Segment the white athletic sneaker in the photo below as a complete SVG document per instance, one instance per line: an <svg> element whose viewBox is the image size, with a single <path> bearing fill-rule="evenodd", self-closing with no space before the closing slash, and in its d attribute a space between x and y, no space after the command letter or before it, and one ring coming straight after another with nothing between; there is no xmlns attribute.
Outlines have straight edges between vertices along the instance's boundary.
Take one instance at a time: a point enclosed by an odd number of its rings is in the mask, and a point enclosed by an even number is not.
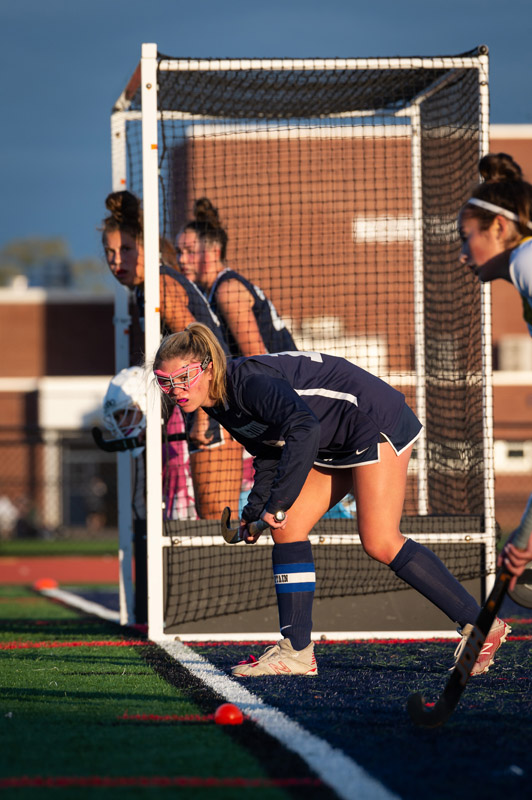
<svg viewBox="0 0 532 800"><path fill-rule="evenodd" d="M471 676L485 674L494 663L494 655L499 648L506 640L508 635L511 631L511 627L501 619L496 618L485 640L478 657L470 673ZM454 653L455 661L455 666L458 661L474 626L471 624L466 624L463 628L458 630L462 637ZM453 666L450 671L455 668Z"/></svg>
<svg viewBox="0 0 532 800"><path fill-rule="evenodd" d="M307 647L300 651L294 650L288 638L284 638L272 646L268 647L258 660L252 655L245 661L241 662L232 668L232 675L236 677L283 675L299 675L312 676L318 673L314 650L314 645L312 641Z"/></svg>

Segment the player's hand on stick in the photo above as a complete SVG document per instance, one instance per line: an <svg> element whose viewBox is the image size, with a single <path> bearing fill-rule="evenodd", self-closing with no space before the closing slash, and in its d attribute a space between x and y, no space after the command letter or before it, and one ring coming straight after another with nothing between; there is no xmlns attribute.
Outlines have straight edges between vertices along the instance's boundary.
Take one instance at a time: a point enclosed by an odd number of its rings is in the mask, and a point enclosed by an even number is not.
<svg viewBox="0 0 532 800"><path fill-rule="evenodd" d="M254 524L250 530L248 521L240 520L239 538L244 541L248 544L253 544L257 542L262 533L264 529L260 528Z"/></svg>
<svg viewBox="0 0 532 800"><path fill-rule="evenodd" d="M267 512L262 512L261 519L262 525L255 523L248 524L242 519L240 523L243 540L247 543L254 545L264 530L268 528L275 530L284 529L287 521L285 512L279 511L274 514Z"/></svg>
<svg viewBox="0 0 532 800"><path fill-rule="evenodd" d="M274 514L264 511L261 516L262 520L267 523L270 528L276 530L285 528L287 523L287 517L286 512L278 511Z"/></svg>
<svg viewBox="0 0 532 800"><path fill-rule="evenodd" d="M511 592L515 588L518 577L523 573L527 564L532 561L532 534L530 535L526 549L519 549L513 543L513 539L517 532L518 528L509 538L499 556L497 563L498 567L504 566L513 576L508 587Z"/></svg>
<svg viewBox="0 0 532 800"><path fill-rule="evenodd" d="M241 520L238 528L234 529L230 529L230 508L226 507L222 512L221 523L221 532L224 539L228 544L236 544L242 541L251 544L255 543L264 530L271 527L269 522L262 519L252 522L248 522ZM268 515L274 522L276 528L284 527L285 512L281 511L277 511L274 515Z"/></svg>

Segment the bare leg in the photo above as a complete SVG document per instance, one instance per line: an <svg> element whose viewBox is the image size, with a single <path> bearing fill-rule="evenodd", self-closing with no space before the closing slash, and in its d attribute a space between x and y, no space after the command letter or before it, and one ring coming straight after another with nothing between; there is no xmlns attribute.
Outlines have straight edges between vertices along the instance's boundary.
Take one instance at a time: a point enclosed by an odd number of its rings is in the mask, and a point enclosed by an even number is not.
<svg viewBox="0 0 532 800"><path fill-rule="evenodd" d="M405 497L408 464L412 447L398 456L388 442L380 444L380 459L379 463L356 467L352 469L357 509L357 518L359 533L363 547L370 556L378 561L388 564L393 560L406 541L400 532L400 523Z"/></svg>
<svg viewBox="0 0 532 800"><path fill-rule="evenodd" d="M353 469L359 532L364 549L373 558L390 566L397 576L426 597L452 620L462 625L475 620L479 610L478 604L447 569L438 557L429 549L410 539L405 539L399 529L405 494L408 462L411 448L397 457L390 444L383 442L380 446L380 463Z"/></svg>
<svg viewBox="0 0 532 800"><path fill-rule="evenodd" d="M287 513L288 522L284 530L273 533L274 542L293 542L306 540L313 527L323 515L352 489L352 477L349 470L328 470L317 467L313 467L309 473L305 483L296 501Z"/></svg>

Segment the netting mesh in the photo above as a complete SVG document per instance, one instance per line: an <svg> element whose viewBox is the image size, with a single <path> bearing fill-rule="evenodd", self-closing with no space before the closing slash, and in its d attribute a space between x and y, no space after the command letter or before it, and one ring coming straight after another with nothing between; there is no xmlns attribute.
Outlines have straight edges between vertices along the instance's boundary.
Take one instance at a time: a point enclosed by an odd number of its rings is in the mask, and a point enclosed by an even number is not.
<svg viewBox="0 0 532 800"><path fill-rule="evenodd" d="M170 633L181 625L201 620L263 609L277 604L272 577L272 553L270 544L225 546L217 534L218 523L204 521L201 525L202 536L190 540L190 526L177 522L167 522L165 531L172 536L172 546L165 549L164 566L165 588L164 600L166 631ZM369 559L360 544L353 543L353 536L345 536L346 529L356 534L356 520L351 520L347 526L337 519L321 520L314 529L311 537L316 568L316 599L335 598L408 590L409 586L401 580L385 565ZM485 571L485 548L473 537L482 531L482 518L472 516L412 517L403 518L401 529L404 534L418 540L425 534L447 533L455 535L456 542L439 543L437 534L429 546L461 581L477 578Z"/></svg>
<svg viewBox="0 0 532 800"><path fill-rule="evenodd" d="M459 262L456 214L478 176L478 78L471 70L451 83L423 104L421 113L422 133L422 187L424 230L423 243L425 360L427 411L426 419L429 493L431 513L446 513L457 508L461 513L482 514L484 510L484 480L482 410L483 395L481 351L480 283L471 279Z"/></svg>
<svg viewBox="0 0 532 800"><path fill-rule="evenodd" d="M301 65L233 62L222 70L218 62L187 62L158 57L160 205L161 236L172 242L192 216L195 200L206 196L217 209L228 236L227 264L264 291L291 332L298 348L341 355L379 376L404 393L409 404L426 422L426 439L420 442L411 461L404 512L405 524L427 533L455 532L463 543L465 531L481 532L484 513L483 406L480 291L478 281L460 266L456 215L476 177L480 145L479 78L475 64L464 66L462 56L449 66L450 59L413 59L409 66L385 59L360 67L332 62ZM175 544L165 553L167 630L181 622L227 613L235 585L239 584L238 606L257 607L271 602L271 574L263 562L270 549L221 546L185 547ZM403 583L364 556L359 545L319 547L317 593L326 596L404 588ZM446 563L462 579L483 573L482 546L446 547ZM141 129L138 119L127 122L128 188L142 197ZM199 519L185 523L166 522L166 534L199 536L210 542L214 523ZM227 505L229 461L209 467L209 485L218 504ZM349 497L328 522L330 534L339 537L357 530ZM179 325L177 296L173 291L163 297L167 312L166 328ZM216 584L207 601L197 601L205 586ZM130 109L140 110L140 95L137 91ZM427 458L419 459L420 446Z"/></svg>

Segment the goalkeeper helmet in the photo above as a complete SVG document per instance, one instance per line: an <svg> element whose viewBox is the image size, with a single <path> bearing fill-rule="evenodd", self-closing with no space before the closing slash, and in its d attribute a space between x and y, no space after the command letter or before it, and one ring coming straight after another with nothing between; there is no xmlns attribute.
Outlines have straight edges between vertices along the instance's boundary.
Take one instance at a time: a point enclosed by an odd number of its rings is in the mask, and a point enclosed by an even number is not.
<svg viewBox="0 0 532 800"><path fill-rule="evenodd" d="M144 430L146 426L146 377L143 368L134 366L122 370L111 380L103 402L104 424L113 437L117 439L126 439L137 438ZM144 451L144 445L130 450L131 454L135 459Z"/></svg>

